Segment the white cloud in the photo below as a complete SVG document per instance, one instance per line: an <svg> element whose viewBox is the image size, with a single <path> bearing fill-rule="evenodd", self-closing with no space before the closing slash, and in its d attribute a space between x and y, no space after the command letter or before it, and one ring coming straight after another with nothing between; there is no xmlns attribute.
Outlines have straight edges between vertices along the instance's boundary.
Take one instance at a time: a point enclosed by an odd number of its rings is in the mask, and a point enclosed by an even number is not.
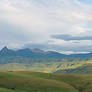
<svg viewBox="0 0 92 92"><path fill-rule="evenodd" d="M2 25L1 21L2 23L3 21L3 25L4 26L0 27L0 34L5 35L5 38L4 36L0 38L4 43L8 43L8 46L11 47L17 48L23 46L23 44L26 44L31 41L32 43L30 44L35 44L37 43L46 45L44 44L52 45L50 44L52 44L56 46L56 48L61 45L66 47L67 48L71 48L72 51L72 49L71 47L75 48L76 47L77 49L77 45L80 45L80 43L76 43L76 46L73 42L67 41L69 42L62 41L64 40L53 39L52 40L51 35L58 34L62 34L81 35L91 35L91 33L92 33L90 28L86 28L84 27L88 25L92 26L92 7L82 2L82 3L78 0L4 0L0 0L0 24ZM83 41L81 41L81 46L86 46L86 43ZM90 47L92 44L89 43ZM52 48L53 49L55 50L55 46L54 49L51 45ZM62 48L60 49L59 47L59 50L62 50ZM6 29L4 28L5 26L6 28ZM8 33L7 34L7 35L4 34ZM3 29L3 33L2 31ZM65 50L67 50L66 48ZM14 39L11 39L12 38Z"/></svg>

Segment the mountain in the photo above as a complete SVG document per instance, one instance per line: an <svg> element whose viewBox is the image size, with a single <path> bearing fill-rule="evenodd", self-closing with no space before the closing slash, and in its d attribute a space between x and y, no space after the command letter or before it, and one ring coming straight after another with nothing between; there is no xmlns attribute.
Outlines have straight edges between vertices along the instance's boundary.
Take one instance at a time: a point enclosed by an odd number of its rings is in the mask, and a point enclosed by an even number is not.
<svg viewBox="0 0 92 92"><path fill-rule="evenodd" d="M58 61L59 57L61 60L61 58L63 54L61 54L56 52L52 52L48 51L48 52L35 48L35 49L24 48L26 49L13 50L9 49L5 46L2 50L1 48L0 55L0 64L3 64L14 63L12 62L16 63L14 62L19 63L27 63L42 62L46 62L51 61L49 62Z"/></svg>
<svg viewBox="0 0 92 92"><path fill-rule="evenodd" d="M86 64L86 62L88 62L92 63L92 53L84 54L75 54L67 55L63 54L53 51L47 51L41 50L37 48L33 49L25 48L26 49L13 50L7 48L7 47L3 47L5 48L1 49L0 54L0 70L13 71L14 69L14 71L18 70L16 71L23 70L28 71L32 70L33 71L44 72L48 72L52 73L50 72L61 73L77 73L92 74L92 71L91 70L92 64Z"/></svg>
<svg viewBox="0 0 92 92"><path fill-rule="evenodd" d="M4 56L8 56L15 55L15 51L12 50L7 48L8 47L4 47L0 52L0 57Z"/></svg>
<svg viewBox="0 0 92 92"><path fill-rule="evenodd" d="M88 53L86 54L72 54L68 56L71 58L76 58L85 59L83 60L88 59L92 58L92 53Z"/></svg>
<svg viewBox="0 0 92 92"><path fill-rule="evenodd" d="M66 56L66 55L58 53L58 52L51 51L47 51L47 52L36 48L34 49L30 49L28 48L24 49L20 49L16 51L9 49L6 47L4 47L0 52L0 56L6 56L4 57L9 56L17 56L26 57L30 57L30 58L34 57L39 58L37 57L42 58L42 57L46 58L44 57L49 58L47 57L52 58L50 57L55 58L53 57L61 58L62 56Z"/></svg>
<svg viewBox="0 0 92 92"><path fill-rule="evenodd" d="M42 53L40 54L45 53L45 51L37 48L33 48L35 49L31 49L33 53Z"/></svg>
<svg viewBox="0 0 92 92"><path fill-rule="evenodd" d="M87 59L92 58L92 53L84 54L74 54L68 55L62 54L58 52L52 51L47 51L41 50L37 48L33 49L28 49L30 48L15 50L17 51L9 49L5 46L0 52L0 57L4 56L2 57L11 56L19 56L24 57L37 58L60 58L58 59L67 58L71 58L69 59L74 58Z"/></svg>
<svg viewBox="0 0 92 92"><path fill-rule="evenodd" d="M16 62L17 63L27 63L42 62L58 62L59 60L59 62L64 60L65 59L70 62L70 61L74 61L75 59L82 60L86 60L92 58L92 53L84 54L74 54L68 55L62 54L58 52L52 51L47 51L41 50L37 48L33 49L25 48L26 49L13 50L9 49L6 47L4 47L0 52L0 64L4 64Z"/></svg>

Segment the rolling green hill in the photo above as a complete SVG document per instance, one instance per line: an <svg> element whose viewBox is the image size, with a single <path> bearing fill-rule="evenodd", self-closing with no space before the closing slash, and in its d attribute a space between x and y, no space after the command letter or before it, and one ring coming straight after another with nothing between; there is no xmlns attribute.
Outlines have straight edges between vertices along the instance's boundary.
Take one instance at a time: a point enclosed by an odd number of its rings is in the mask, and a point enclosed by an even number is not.
<svg viewBox="0 0 92 92"><path fill-rule="evenodd" d="M86 75L59 75L46 73L34 72L0 72L0 92L92 92L92 76Z"/></svg>

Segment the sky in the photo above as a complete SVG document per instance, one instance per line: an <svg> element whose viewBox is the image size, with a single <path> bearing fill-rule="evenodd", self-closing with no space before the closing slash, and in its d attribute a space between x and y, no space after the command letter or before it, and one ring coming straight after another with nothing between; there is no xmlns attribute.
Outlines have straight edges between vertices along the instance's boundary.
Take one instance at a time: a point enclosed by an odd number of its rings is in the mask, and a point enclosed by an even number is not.
<svg viewBox="0 0 92 92"><path fill-rule="evenodd" d="M68 54L77 53L85 53L92 52L92 0L0 0L0 48L4 47L5 46L9 46L7 47L12 49L29 48L37 48L45 50L49 50L58 51L62 53Z"/></svg>

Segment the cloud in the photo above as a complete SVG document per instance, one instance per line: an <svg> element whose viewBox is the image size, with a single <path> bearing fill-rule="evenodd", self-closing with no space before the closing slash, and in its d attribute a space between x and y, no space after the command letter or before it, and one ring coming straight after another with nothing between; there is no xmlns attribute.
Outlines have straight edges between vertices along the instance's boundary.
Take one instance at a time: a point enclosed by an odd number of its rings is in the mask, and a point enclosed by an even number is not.
<svg viewBox="0 0 92 92"><path fill-rule="evenodd" d="M92 36L78 36L66 35L54 35L51 37L58 39L67 40L65 41L76 40L92 40Z"/></svg>
<svg viewBox="0 0 92 92"><path fill-rule="evenodd" d="M69 50L74 51L75 48L81 48L83 46L87 46L85 42L86 40L90 40L91 41L92 28L88 26L92 26L92 6L91 6L87 4L82 0L81 1L79 0L0 0L0 43L1 47L5 45L7 45L11 48L17 48L33 46L46 49L48 50L49 49L61 51L65 51ZM65 38L64 36L62 41L60 37L60 39L55 39L55 37L52 38L51 36L54 35L58 35L59 37L59 34L65 34ZM77 40L81 39L82 40L81 42L75 41L74 42L70 41L72 39ZM92 44L90 43L89 42L90 49ZM74 37L69 37L72 35ZM82 35L82 37L79 36ZM79 49L78 53L80 51ZM66 41L63 40L65 39ZM80 46L81 43L81 47Z"/></svg>

